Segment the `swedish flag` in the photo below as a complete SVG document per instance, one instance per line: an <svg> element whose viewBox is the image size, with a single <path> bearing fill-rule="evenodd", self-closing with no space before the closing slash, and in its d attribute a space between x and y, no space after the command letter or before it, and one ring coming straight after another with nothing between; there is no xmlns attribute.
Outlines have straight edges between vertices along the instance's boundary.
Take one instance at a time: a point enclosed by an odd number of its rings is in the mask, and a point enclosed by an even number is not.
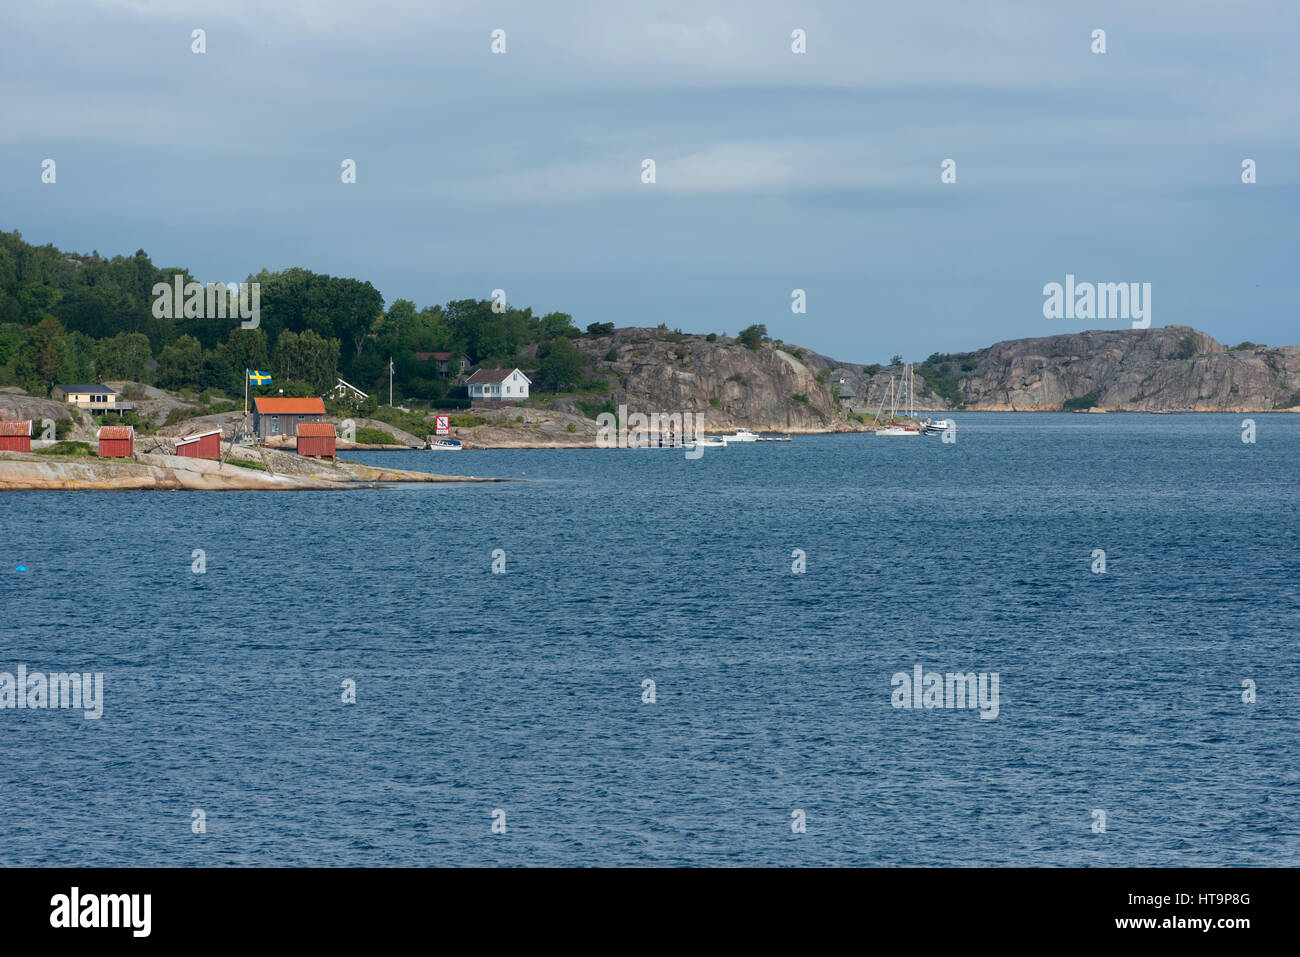
<svg viewBox="0 0 1300 957"><path fill-rule="evenodd" d="M390 357L390 369L389 367L390 374L395 374L394 362Z"/></svg>
<svg viewBox="0 0 1300 957"><path fill-rule="evenodd" d="M272 376L269 374L264 374L257 370L246 370L248 377L248 381L259 386L272 384Z"/></svg>

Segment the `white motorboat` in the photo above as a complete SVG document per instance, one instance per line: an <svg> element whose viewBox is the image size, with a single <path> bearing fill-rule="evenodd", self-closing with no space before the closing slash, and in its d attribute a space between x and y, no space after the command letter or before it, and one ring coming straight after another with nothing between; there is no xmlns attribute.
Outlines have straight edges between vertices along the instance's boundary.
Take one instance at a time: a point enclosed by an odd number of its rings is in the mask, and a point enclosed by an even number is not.
<svg viewBox="0 0 1300 957"><path fill-rule="evenodd" d="M758 434L744 428L737 428L734 433L718 436L726 444L746 442L754 442L758 440Z"/></svg>
<svg viewBox="0 0 1300 957"><path fill-rule="evenodd" d="M723 438L717 437L703 436L688 444L704 448L719 448L726 447L727 443Z"/></svg>
<svg viewBox="0 0 1300 957"><path fill-rule="evenodd" d="M458 451L464 449L460 440L454 439L441 438L430 441L427 447L428 450L453 451Z"/></svg>
<svg viewBox="0 0 1300 957"><path fill-rule="evenodd" d="M928 435L939 434L947 430L956 428L955 424L952 420L944 418L932 421L928 419L923 422L921 426L923 433Z"/></svg>

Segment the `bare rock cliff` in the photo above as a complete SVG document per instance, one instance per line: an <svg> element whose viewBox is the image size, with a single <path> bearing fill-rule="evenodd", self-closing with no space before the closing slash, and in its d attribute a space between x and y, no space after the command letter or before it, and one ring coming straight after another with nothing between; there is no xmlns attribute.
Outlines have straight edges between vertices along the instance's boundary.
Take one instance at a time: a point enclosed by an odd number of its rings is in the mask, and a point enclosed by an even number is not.
<svg viewBox="0 0 1300 957"><path fill-rule="evenodd" d="M932 356L914 370L915 407L920 410L1059 411L1068 406L1102 410L1259 412L1300 407L1300 346L1228 348L1203 332L1173 325L1145 330L1099 330L1001 342L975 352ZM891 379L901 392L903 367L845 363L790 344L768 343L751 350L732 338L669 333L630 327L602 336L580 338L574 344L589 358L593 374L607 378L613 390L603 397L634 412L705 412L710 430L742 426L762 430L804 432L862 429L859 413L873 413L889 393ZM573 400L561 400L572 412Z"/></svg>

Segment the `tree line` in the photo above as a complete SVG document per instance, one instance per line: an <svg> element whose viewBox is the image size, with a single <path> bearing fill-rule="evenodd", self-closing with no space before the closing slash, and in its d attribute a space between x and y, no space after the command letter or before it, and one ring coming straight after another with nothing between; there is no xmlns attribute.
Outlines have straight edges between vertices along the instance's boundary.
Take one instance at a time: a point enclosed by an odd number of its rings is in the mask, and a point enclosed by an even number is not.
<svg viewBox="0 0 1300 957"><path fill-rule="evenodd" d="M395 364L396 395L434 401L447 397L453 376L440 373L440 362L421 354L450 352L452 375L458 357L465 354L473 364L527 365L539 374L539 388L578 388L587 362L570 341L581 334L565 312L535 316L532 310L468 299L421 308L402 298L389 305L369 282L320 274L301 268L259 272L244 279L261 285L259 326L243 330L238 318L166 318L153 308L155 285L197 281L186 269L155 266L143 249L130 256L72 255L51 246L32 246L16 232L0 234L0 385L18 385L32 394L47 394L52 384L127 379L174 390L216 391L232 396L243 394L245 368L269 370L287 394L322 394L341 377L367 392L387 391L389 356ZM612 324L592 324L590 333L612 331ZM535 358L519 357L526 347Z"/></svg>

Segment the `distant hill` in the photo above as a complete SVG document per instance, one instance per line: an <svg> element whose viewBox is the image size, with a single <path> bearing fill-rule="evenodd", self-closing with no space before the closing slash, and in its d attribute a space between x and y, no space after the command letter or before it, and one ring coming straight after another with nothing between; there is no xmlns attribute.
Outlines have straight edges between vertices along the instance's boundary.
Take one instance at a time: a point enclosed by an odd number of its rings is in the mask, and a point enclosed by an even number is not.
<svg viewBox="0 0 1300 957"><path fill-rule="evenodd" d="M971 353L935 354L915 368L915 400L918 410L1057 411L1070 408L1107 410L1260 412L1300 406L1300 345L1277 348L1248 344L1230 349L1205 334L1181 325L1150 329L1094 331L1001 342ZM856 428L855 413L872 414L888 394L891 376L901 384L903 367L847 363L789 344L766 342L751 350L733 338L681 334L627 327L606 335L576 340L594 373L610 380L609 402L636 410L709 412L709 423L775 430L816 431Z"/></svg>
<svg viewBox="0 0 1300 957"><path fill-rule="evenodd" d="M1245 342L1229 349L1210 336L1186 326L1173 325L1145 330L1099 330L1001 342L976 352L927 365L926 369L942 366L953 379L943 409L957 406L980 410L1048 411L1069 406L1109 410L1261 412L1300 406L1300 346L1269 347Z"/></svg>
<svg viewBox="0 0 1300 957"><path fill-rule="evenodd" d="M406 299L386 304L378 290L363 280L325 276L299 267L247 276L261 288L258 328L241 330L238 318L160 316L154 306L155 286L193 279L186 269L156 267L142 249L130 257L71 254L26 243L18 232L0 234L0 387L18 386L34 397L47 396L52 383L125 380L199 398L242 400L246 367L271 371L275 383L266 389L293 395L323 394L341 377L371 394L361 415L387 400L390 357L396 402L452 409L467 404L456 366L462 354L476 367L520 366L533 378L531 404L592 417L626 403L631 411L707 412L711 425L797 431L860 429L887 393L891 377L901 384L903 367L849 363L767 337L762 326L751 326L736 337L591 323L583 333L564 312L536 316L531 309L485 300L462 300L420 308ZM1258 412L1300 406L1300 347L1241 344L1230 348L1187 326L1091 331L1001 342L974 352L933 355L915 366L915 402L918 409L1052 411L1067 409ZM434 355L451 354L448 372Z"/></svg>

